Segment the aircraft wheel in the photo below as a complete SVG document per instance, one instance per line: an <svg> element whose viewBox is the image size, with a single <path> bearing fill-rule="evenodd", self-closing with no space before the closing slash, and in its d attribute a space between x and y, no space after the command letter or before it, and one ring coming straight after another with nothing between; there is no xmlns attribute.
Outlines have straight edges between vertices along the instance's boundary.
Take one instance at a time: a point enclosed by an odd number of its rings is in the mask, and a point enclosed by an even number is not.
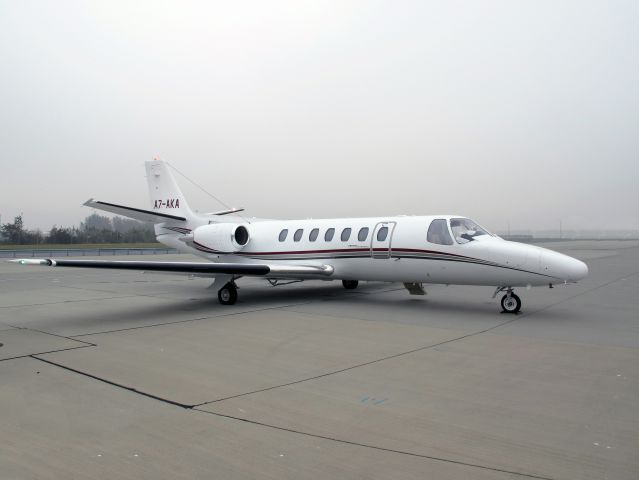
<svg viewBox="0 0 639 480"><path fill-rule="evenodd" d="M356 280L342 280L343 287L346 289L356 289L358 286L358 281Z"/></svg>
<svg viewBox="0 0 639 480"><path fill-rule="evenodd" d="M516 313L520 311L521 307L521 300L518 296L511 292L510 296L504 295L501 300L501 305L504 312L509 313Z"/></svg>
<svg viewBox="0 0 639 480"><path fill-rule="evenodd" d="M218 296L219 302L223 305L232 305L236 303L238 297L237 288L233 283L228 283L222 287L218 292Z"/></svg>

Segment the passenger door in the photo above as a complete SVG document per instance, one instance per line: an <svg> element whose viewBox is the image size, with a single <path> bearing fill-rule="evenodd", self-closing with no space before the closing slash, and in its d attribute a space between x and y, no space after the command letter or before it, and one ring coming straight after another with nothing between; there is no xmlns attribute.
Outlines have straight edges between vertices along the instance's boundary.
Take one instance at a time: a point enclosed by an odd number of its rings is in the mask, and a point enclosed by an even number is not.
<svg viewBox="0 0 639 480"><path fill-rule="evenodd" d="M392 249L392 238L397 222L389 221L387 222L380 222L376 224L371 236L371 242L370 249L371 257L375 259L388 259L391 257Z"/></svg>

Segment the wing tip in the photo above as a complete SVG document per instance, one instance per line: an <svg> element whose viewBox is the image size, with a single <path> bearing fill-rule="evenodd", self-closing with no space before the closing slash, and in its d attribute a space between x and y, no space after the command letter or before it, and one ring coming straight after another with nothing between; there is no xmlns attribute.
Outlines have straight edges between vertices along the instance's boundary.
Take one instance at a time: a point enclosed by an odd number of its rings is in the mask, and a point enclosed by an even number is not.
<svg viewBox="0 0 639 480"><path fill-rule="evenodd" d="M36 265L51 266L55 265L54 261L50 259L43 259L30 258L26 259L17 259L5 260L9 263L16 263L22 265Z"/></svg>

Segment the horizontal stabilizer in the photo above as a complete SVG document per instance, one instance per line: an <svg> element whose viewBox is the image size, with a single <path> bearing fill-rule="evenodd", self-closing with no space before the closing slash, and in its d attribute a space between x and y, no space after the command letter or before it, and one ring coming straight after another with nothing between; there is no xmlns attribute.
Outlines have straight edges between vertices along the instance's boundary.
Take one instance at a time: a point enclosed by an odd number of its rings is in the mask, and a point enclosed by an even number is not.
<svg viewBox="0 0 639 480"><path fill-rule="evenodd" d="M206 276L214 276L220 274L251 276L266 276L270 278L301 278L319 276L330 276L334 270L330 265L280 265L233 263L191 262L120 261L45 259L33 259L21 259L9 260L9 262L27 265L41 265L46 266L133 270L163 272L182 273Z"/></svg>
<svg viewBox="0 0 639 480"><path fill-rule="evenodd" d="M206 213L202 215L211 216L221 216L241 212L245 210L244 208L234 208L232 209L219 211Z"/></svg>
<svg viewBox="0 0 639 480"><path fill-rule="evenodd" d="M83 205L141 221L153 223L162 223L170 220L179 221L186 221L185 217L178 216L125 206L90 199L83 204Z"/></svg>

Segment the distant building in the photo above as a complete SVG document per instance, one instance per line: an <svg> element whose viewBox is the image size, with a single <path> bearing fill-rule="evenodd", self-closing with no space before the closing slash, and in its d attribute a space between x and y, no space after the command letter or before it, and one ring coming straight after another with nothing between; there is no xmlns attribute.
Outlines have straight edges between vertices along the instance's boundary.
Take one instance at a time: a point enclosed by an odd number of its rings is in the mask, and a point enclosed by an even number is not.
<svg viewBox="0 0 639 480"><path fill-rule="evenodd" d="M500 235L503 239L511 241L520 242L531 242L534 238L535 237L531 234L513 234L509 235Z"/></svg>

